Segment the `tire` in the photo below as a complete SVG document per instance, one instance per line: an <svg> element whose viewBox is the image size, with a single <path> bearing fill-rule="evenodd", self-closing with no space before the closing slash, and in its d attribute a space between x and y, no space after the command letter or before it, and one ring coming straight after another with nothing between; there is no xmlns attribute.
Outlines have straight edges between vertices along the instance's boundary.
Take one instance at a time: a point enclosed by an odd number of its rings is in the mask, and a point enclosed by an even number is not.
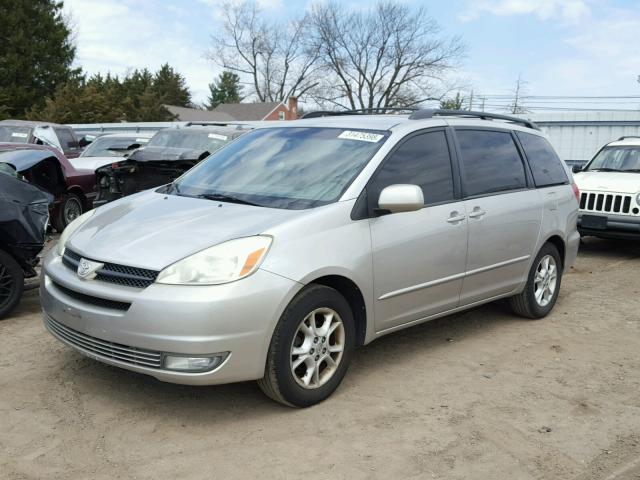
<svg viewBox="0 0 640 480"><path fill-rule="evenodd" d="M353 353L355 341L355 328L352 311L344 297L336 290L327 286L311 284L305 288L292 300L283 313L275 329L268 352L264 377L258 380L258 384L264 393L275 401L294 407L309 407L326 399L337 389L347 371ZM329 328L334 329L329 335L325 335ZM312 318L316 328L310 328ZM297 367L293 369L295 363L300 363ZM308 386L304 385L308 379Z"/></svg>
<svg viewBox="0 0 640 480"><path fill-rule="evenodd" d="M84 209L82 200L78 195L71 193L67 193L63 198L52 220L53 227L61 234L68 224L83 213L84 213Z"/></svg>
<svg viewBox="0 0 640 480"><path fill-rule="evenodd" d="M530 269L526 285L523 292L509 299L510 306L513 312L523 317L531 319L539 319L548 315L553 308L557 300L561 285L561 281L563 272L562 260L557 248L552 244L546 243L541 249L534 260ZM548 261L548 266L555 267L555 277L551 272L547 277L543 261ZM545 282L548 288L544 288ZM539 293L542 289L542 295Z"/></svg>
<svg viewBox="0 0 640 480"><path fill-rule="evenodd" d="M0 319L5 318L15 307L19 301L22 295L24 286L24 275L22 269L12 256L0 249Z"/></svg>

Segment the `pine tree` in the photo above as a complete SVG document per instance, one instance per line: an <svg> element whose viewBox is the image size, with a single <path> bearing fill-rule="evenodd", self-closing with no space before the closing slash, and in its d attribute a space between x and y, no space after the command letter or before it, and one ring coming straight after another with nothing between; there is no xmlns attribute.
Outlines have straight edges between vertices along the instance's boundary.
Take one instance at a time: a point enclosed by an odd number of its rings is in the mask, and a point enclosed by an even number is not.
<svg viewBox="0 0 640 480"><path fill-rule="evenodd" d="M191 94L186 85L186 81L184 77L167 64L163 64L153 77L153 87L157 95L162 98L164 104L186 107L191 106Z"/></svg>
<svg viewBox="0 0 640 480"><path fill-rule="evenodd" d="M229 71L224 71L219 75L219 79L213 83L209 84L210 95L205 106L208 110L212 110L222 103L239 103L243 98L241 94L243 88L240 84L240 79L238 75Z"/></svg>
<svg viewBox="0 0 640 480"><path fill-rule="evenodd" d="M2 101L0 111L4 110L4 115L11 117L23 117L26 111L45 104L45 98L54 94L56 87L72 79L80 71L71 68L75 55L75 47L72 42L70 29L62 15L63 2L54 0L0 0L0 97Z"/></svg>

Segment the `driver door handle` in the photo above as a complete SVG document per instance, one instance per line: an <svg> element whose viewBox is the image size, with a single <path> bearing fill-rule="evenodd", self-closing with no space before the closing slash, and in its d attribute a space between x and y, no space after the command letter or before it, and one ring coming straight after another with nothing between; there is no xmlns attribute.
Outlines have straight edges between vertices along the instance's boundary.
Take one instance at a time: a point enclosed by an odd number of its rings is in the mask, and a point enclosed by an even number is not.
<svg viewBox="0 0 640 480"><path fill-rule="evenodd" d="M451 211L451 216L446 220L447 222L452 224L457 223L463 221L466 217L465 215L461 214L460 214L456 211L452 212Z"/></svg>

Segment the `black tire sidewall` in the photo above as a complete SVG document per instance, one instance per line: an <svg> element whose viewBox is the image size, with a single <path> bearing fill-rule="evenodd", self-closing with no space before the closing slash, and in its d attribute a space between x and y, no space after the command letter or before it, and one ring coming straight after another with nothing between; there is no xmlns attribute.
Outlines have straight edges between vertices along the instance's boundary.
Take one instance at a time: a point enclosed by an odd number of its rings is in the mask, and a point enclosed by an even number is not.
<svg viewBox="0 0 640 480"><path fill-rule="evenodd" d="M0 264L8 270L13 280L13 290L9 298L0 304L0 319L4 318L7 315L13 310L19 301L22 295L24 286L24 274L22 269L12 256L0 249Z"/></svg>
<svg viewBox="0 0 640 480"><path fill-rule="evenodd" d="M76 201L80 206L80 214L84 213L84 206L81 198L77 195L73 193L66 193L58 207L57 213L55 217L54 227L60 234L66 228L67 224L65 216L65 211L67 203L71 201Z"/></svg>
<svg viewBox="0 0 640 480"><path fill-rule="evenodd" d="M563 263L560 257L558 250L554 245L547 243L541 249L535 259L530 270L526 288L528 289L529 295L530 308L536 318L542 318L549 314L554 307L560 291L563 272ZM551 255L556 262L558 272L556 282L556 287L552 298L548 305L544 307L539 305L535 298L535 285L534 280L537 268L542 258L547 255Z"/></svg>
<svg viewBox="0 0 640 480"><path fill-rule="evenodd" d="M306 407L322 401L332 394L340 384L348 368L354 348L355 338L355 329L352 311L348 303L340 293L329 287L318 285L313 285L294 298L281 317L278 327L278 343L274 356L275 370L279 391L286 401L295 406ZM293 338L302 319L315 309L324 307L330 308L336 311L341 317L345 332L345 346L340 364L337 370L327 383L316 389L305 389L296 382L290 367L290 350Z"/></svg>

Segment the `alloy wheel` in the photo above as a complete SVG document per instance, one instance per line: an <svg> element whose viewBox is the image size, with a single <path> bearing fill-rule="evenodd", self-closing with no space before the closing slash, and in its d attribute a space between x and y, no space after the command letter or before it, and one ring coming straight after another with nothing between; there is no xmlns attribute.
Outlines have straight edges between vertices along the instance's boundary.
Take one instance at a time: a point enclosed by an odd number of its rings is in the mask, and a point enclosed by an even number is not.
<svg viewBox="0 0 640 480"><path fill-rule="evenodd" d="M556 260L550 255L545 255L540 261L536 269L534 280L534 293L535 299L539 306L545 307L552 301L557 285L557 274L558 276Z"/></svg>
<svg viewBox="0 0 640 480"><path fill-rule="evenodd" d="M342 319L335 310L328 308L319 308L314 310L305 317L299 325L291 346L290 365L294 378L299 385L306 389L316 389L325 384L336 372L341 362L345 345L345 331Z"/></svg>
<svg viewBox="0 0 640 480"><path fill-rule="evenodd" d="M67 225L81 215L82 211L82 207L78 199L74 198L70 198L65 202L64 211L64 216L65 224Z"/></svg>

